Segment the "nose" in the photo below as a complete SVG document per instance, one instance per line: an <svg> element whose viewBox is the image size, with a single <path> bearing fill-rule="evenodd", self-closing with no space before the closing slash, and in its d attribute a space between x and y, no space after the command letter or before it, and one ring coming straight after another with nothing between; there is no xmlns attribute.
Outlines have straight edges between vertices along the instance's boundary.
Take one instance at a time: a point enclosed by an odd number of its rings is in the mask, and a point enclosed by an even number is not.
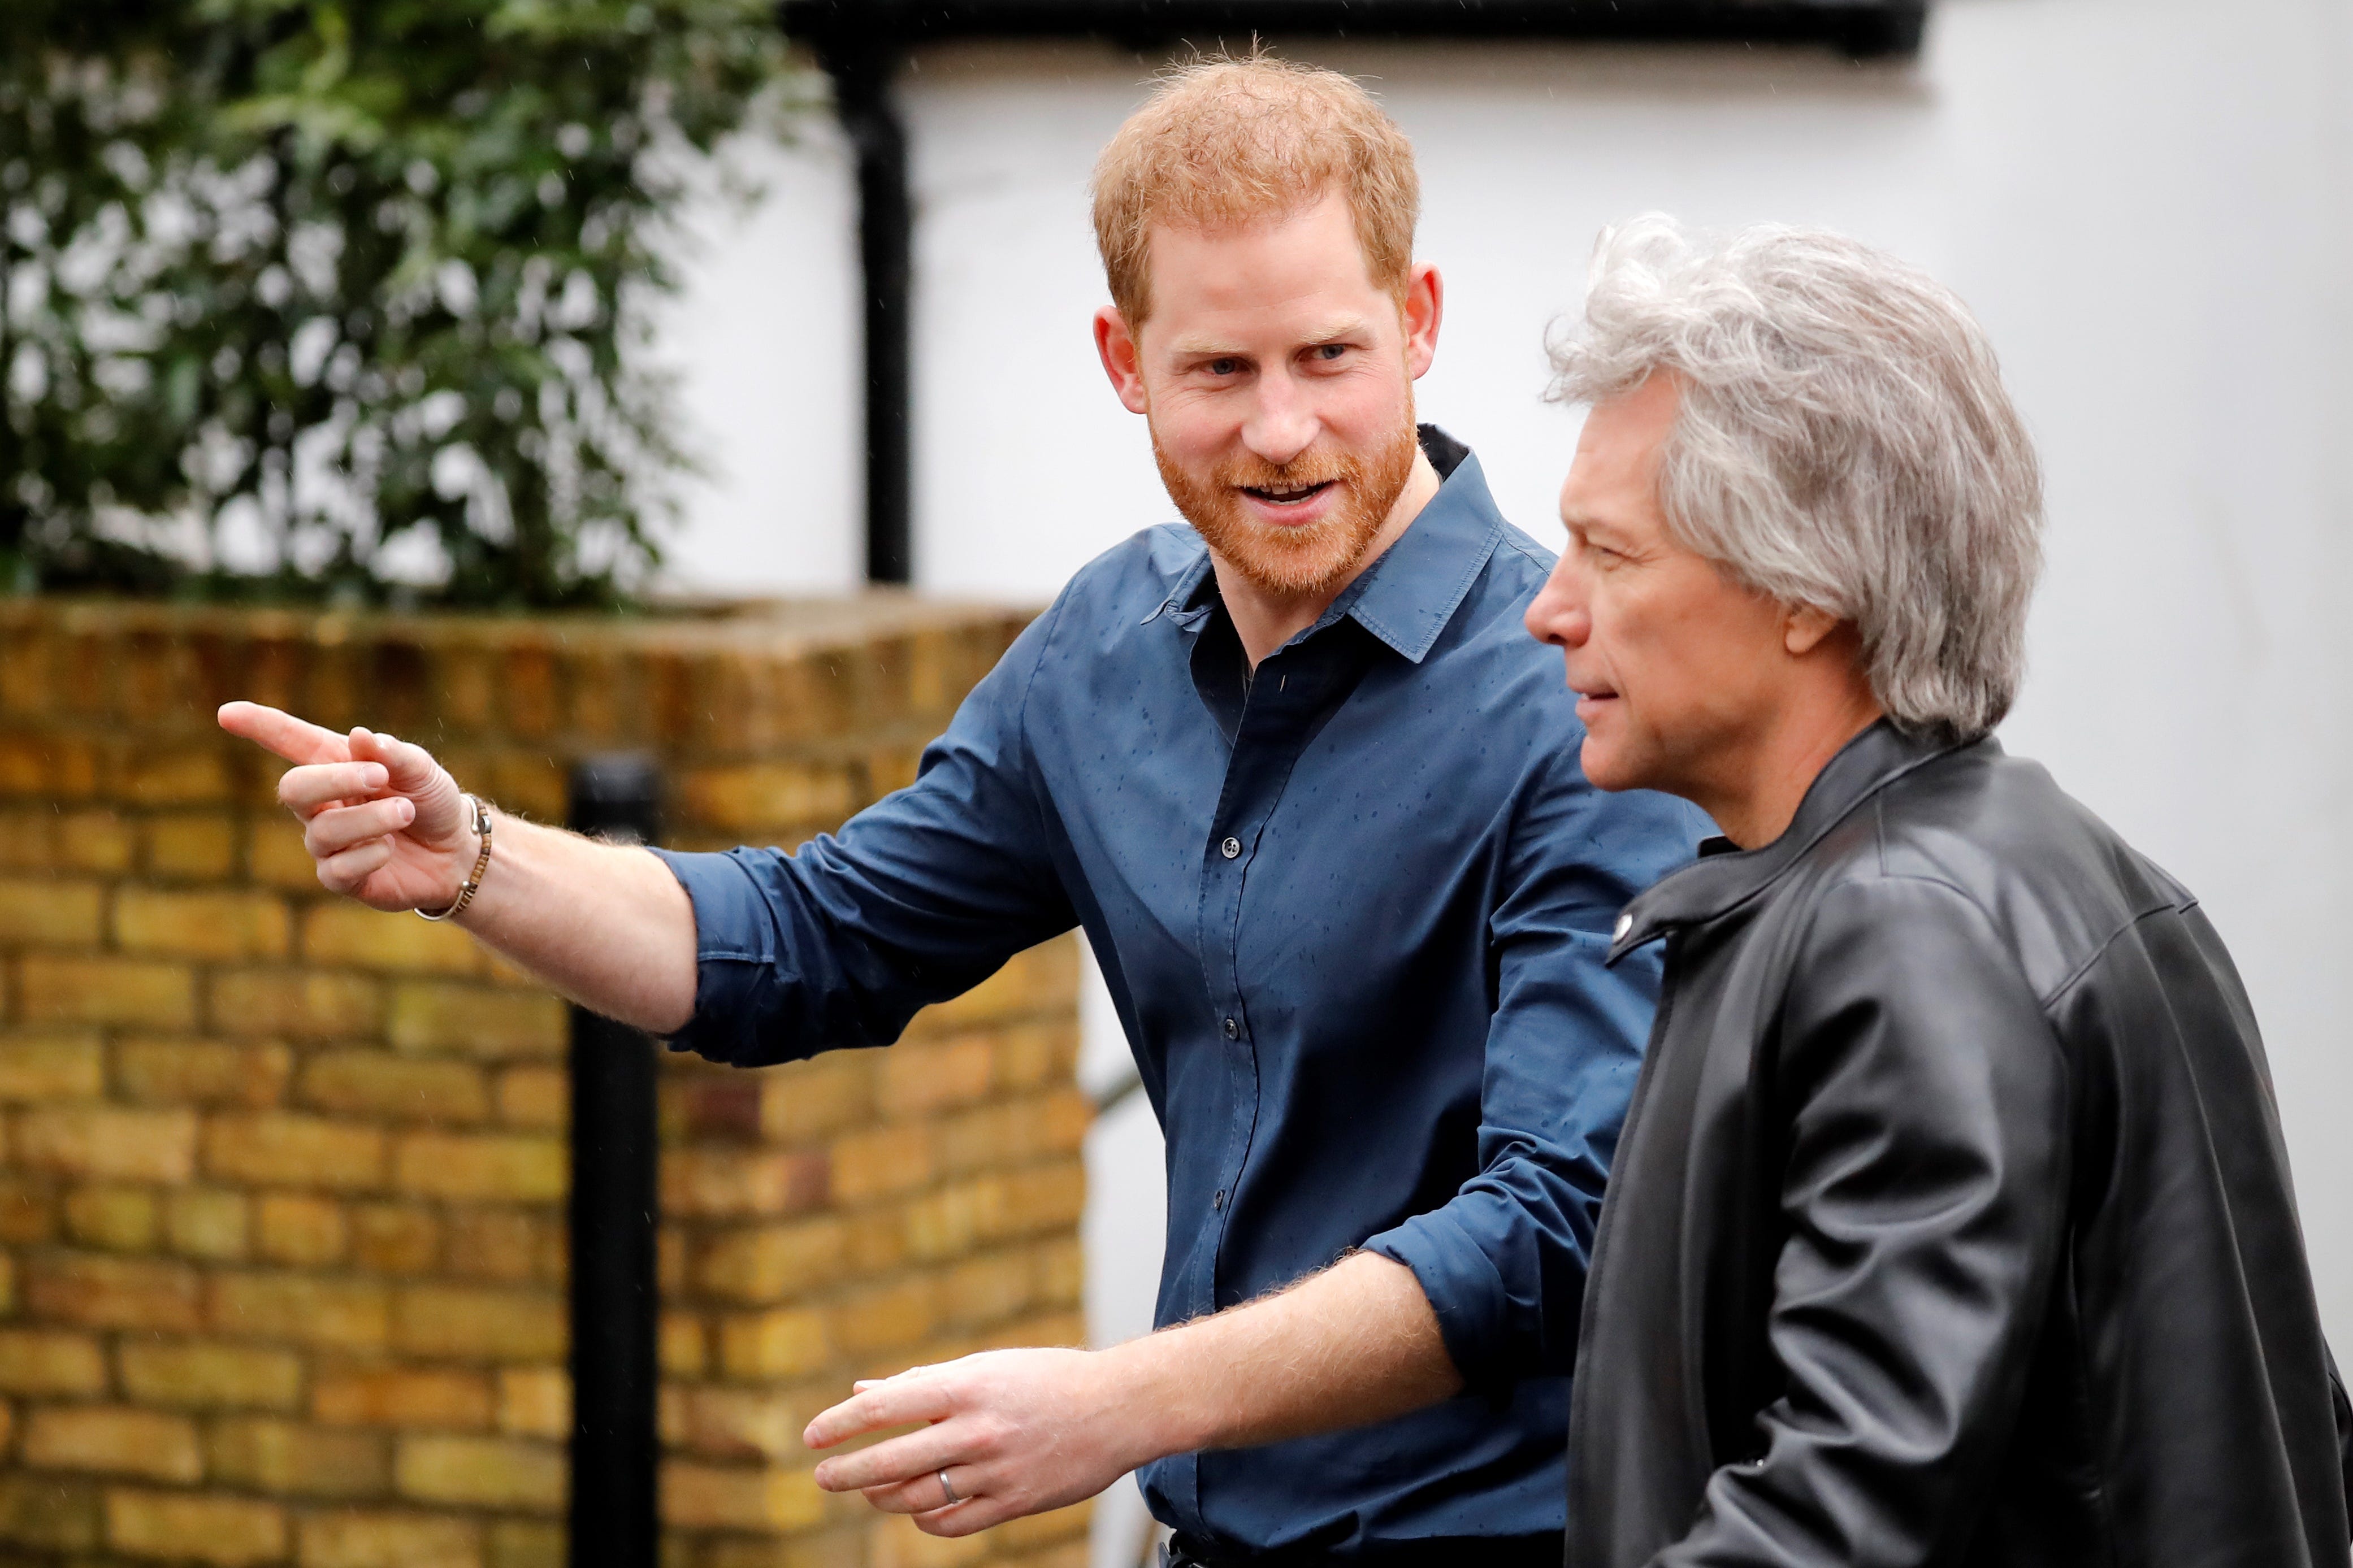
<svg viewBox="0 0 2353 1568"><path fill-rule="evenodd" d="M1261 374L1257 379L1253 407L1242 433L1245 445L1257 457L1276 467L1285 466L1313 446L1321 426L1311 401L1292 374L1286 370Z"/></svg>
<svg viewBox="0 0 2353 1568"><path fill-rule="evenodd" d="M1583 646L1591 635L1591 621L1573 550L1563 554L1523 617L1529 633L1541 642L1572 651Z"/></svg>

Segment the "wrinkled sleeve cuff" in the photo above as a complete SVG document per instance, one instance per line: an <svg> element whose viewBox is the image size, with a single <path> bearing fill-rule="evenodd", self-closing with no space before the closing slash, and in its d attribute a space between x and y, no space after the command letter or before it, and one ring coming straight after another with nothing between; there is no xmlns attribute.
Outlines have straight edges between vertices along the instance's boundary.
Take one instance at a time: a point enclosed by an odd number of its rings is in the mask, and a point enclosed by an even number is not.
<svg viewBox="0 0 2353 1568"><path fill-rule="evenodd" d="M1445 1209L1418 1215L1366 1241L1363 1248L1411 1269L1433 1309L1449 1355L1468 1386L1488 1389L1516 1381L1524 1370L1514 1365L1507 1342L1508 1290L1491 1257Z"/></svg>
<svg viewBox="0 0 2353 1568"><path fill-rule="evenodd" d="M697 980L694 1015L685 1026L666 1039L671 1050L691 1051L715 1062L739 1066L762 1065L785 1058L775 1049L774 1032L761 1026L774 1003L775 941L774 910L744 856L769 852L740 849L719 853L690 853L653 848L651 852L669 867L691 899L696 922Z"/></svg>

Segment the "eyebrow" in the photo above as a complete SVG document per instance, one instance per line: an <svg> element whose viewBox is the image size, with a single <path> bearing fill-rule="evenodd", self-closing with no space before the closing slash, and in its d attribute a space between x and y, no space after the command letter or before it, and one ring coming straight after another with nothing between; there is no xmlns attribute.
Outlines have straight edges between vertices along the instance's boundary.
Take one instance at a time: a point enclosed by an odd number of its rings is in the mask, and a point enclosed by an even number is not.
<svg viewBox="0 0 2353 1568"><path fill-rule="evenodd" d="M1175 358L1243 357L1248 352L1228 340L1206 336L1179 339L1169 344L1166 352ZM1301 338L1299 346L1315 346L1363 334L1367 328L1366 319L1359 314L1332 319Z"/></svg>

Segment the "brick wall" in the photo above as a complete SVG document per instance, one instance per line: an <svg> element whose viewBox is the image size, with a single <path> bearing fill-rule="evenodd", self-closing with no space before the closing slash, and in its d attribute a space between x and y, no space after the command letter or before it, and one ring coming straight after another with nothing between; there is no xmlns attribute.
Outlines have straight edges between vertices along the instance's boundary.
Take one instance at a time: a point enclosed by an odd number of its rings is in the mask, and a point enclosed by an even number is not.
<svg viewBox="0 0 2353 1568"><path fill-rule="evenodd" d="M654 623L379 618L0 600L0 1561L83 1565L174 1561L329 1568L551 1568L564 1557L565 1010L451 929L328 900L271 792L280 765L212 728L218 701L248 696L337 726L363 721L432 745L466 784L520 814L560 821L564 763L589 749L644 747L669 766L670 844L796 843L911 777L918 751L1018 630L1021 617L882 597ZM1075 951L1067 940L1028 952L965 998L922 1015L901 1046L749 1073L666 1057L661 1087L665 1568L1083 1562L1080 1510L945 1543L815 1489L798 1430L852 1380L997 1343L1079 1343L1082 1100L1073 1089Z"/></svg>

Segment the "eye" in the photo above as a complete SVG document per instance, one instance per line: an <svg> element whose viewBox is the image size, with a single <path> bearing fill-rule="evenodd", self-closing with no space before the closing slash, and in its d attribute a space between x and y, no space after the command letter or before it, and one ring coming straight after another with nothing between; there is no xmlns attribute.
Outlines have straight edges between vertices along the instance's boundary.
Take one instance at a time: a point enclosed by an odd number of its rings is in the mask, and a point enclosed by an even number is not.
<svg viewBox="0 0 2353 1568"><path fill-rule="evenodd" d="M1346 351L1345 345L1335 343L1327 343L1316 347L1313 352L1314 357L1319 360L1329 362L1336 360L1344 355Z"/></svg>
<svg viewBox="0 0 2353 1568"><path fill-rule="evenodd" d="M1233 357L1221 357L1208 362L1206 368L1212 376L1223 377L1238 374L1241 367L1241 361Z"/></svg>

